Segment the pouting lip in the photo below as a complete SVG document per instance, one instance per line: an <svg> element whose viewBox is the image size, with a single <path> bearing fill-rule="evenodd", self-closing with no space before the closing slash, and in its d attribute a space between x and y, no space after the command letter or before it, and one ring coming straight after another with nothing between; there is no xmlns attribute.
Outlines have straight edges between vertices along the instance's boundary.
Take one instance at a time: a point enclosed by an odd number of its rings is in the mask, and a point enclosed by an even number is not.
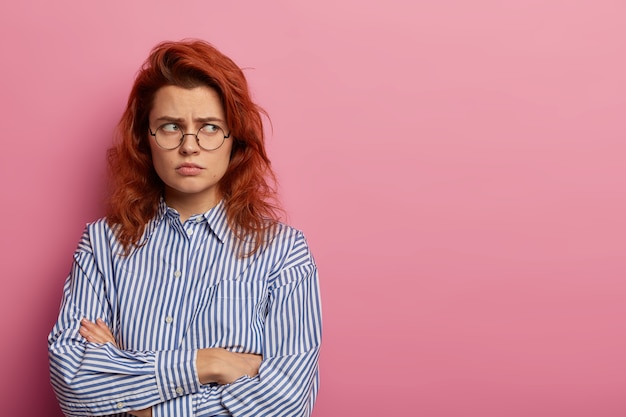
<svg viewBox="0 0 626 417"><path fill-rule="evenodd" d="M194 168L203 169L202 167L196 164L192 163L182 163L176 167L176 169L183 168Z"/></svg>

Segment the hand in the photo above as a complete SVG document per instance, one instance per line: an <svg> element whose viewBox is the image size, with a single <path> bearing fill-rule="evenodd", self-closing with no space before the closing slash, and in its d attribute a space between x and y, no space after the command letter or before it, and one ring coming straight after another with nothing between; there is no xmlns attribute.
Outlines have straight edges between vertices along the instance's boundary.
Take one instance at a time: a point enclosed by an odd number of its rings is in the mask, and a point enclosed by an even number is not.
<svg viewBox="0 0 626 417"><path fill-rule="evenodd" d="M196 366L201 384L213 383L224 384L229 384L246 375L252 377L258 374L262 359L261 355L231 352L227 350L219 348L208 348L198 350Z"/></svg>
<svg viewBox="0 0 626 417"><path fill-rule="evenodd" d="M110 330L106 324L102 319L98 318L95 323L83 318L81 321L81 325L79 332L88 342L95 343L105 344L110 342L117 347L117 344L113 335Z"/></svg>
<svg viewBox="0 0 626 417"><path fill-rule="evenodd" d="M88 342L105 344L110 342L117 347L117 344L112 333L106 324L102 319L98 318L95 323L83 318L81 321L81 325L79 332ZM152 407L141 410L129 411L128 413L137 417L152 417Z"/></svg>

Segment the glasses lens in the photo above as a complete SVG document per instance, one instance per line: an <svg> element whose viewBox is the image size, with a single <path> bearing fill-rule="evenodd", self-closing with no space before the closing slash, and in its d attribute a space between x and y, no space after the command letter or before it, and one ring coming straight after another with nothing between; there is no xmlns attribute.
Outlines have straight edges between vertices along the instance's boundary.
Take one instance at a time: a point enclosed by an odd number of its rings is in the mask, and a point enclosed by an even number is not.
<svg viewBox="0 0 626 417"><path fill-rule="evenodd" d="M180 145L182 136L182 132L179 127L175 124L164 124L157 129L155 134L155 138L158 144L162 147L166 149L175 149Z"/></svg>
<svg viewBox="0 0 626 417"><path fill-rule="evenodd" d="M178 148L183 141L184 136L193 134L184 134L181 128L177 124L169 123L158 127L154 135L156 141L159 146L165 149L172 150ZM223 130L219 126L212 124L206 124L199 129L196 136L199 146L206 150L214 150L222 146L226 137Z"/></svg>
<svg viewBox="0 0 626 417"><path fill-rule="evenodd" d="M200 147L206 150L213 150L219 148L223 143L225 139L225 135L223 131L219 126L211 124L207 124L200 128L197 135Z"/></svg>

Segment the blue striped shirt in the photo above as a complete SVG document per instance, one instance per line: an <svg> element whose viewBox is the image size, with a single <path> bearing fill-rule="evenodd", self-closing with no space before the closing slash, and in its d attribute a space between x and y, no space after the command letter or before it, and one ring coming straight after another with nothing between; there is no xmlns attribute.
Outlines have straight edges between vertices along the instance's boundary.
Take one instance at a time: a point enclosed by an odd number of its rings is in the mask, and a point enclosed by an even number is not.
<svg viewBox="0 0 626 417"><path fill-rule="evenodd" d="M318 361L321 338L321 307L317 269L302 232L280 223L276 236L252 256L238 257L241 247L227 223L223 202L202 215L194 216L182 224L177 212L161 201L157 215L146 226L140 246L128 256L124 256L111 228L103 218L87 226L74 255L71 272L65 283L59 317L48 338L51 382L63 411L68 416L126 415L127 411L153 407L153 416L309 416L319 388ZM228 385L200 384L195 364L198 348L219 347L236 352L260 354L263 358L258 376L245 376ZM102 318L112 330L118 345L87 343L79 333L81 317L91 319Z"/></svg>

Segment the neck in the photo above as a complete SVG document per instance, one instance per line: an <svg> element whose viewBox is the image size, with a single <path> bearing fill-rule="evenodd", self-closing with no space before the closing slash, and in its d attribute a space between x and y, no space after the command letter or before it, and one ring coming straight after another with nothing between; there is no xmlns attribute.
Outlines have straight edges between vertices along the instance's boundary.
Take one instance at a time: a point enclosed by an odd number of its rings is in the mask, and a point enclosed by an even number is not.
<svg viewBox="0 0 626 417"><path fill-rule="evenodd" d="M217 195L210 198L206 196L190 195L181 195L169 192L166 191L165 197L165 201L168 206L174 209L179 213L181 222L188 220L191 216L204 213L214 207L219 203L220 199Z"/></svg>

